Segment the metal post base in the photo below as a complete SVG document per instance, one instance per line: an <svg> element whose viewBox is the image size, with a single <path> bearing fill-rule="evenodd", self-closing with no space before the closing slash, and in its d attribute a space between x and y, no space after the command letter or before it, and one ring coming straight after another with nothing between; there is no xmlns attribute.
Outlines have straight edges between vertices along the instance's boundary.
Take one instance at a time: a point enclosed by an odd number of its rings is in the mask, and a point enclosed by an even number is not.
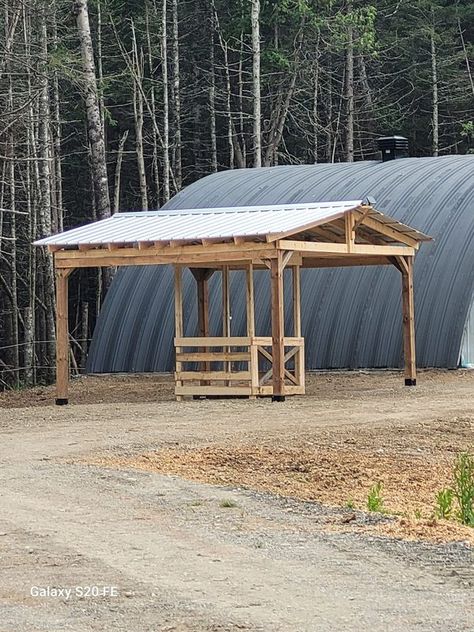
<svg viewBox="0 0 474 632"><path fill-rule="evenodd" d="M284 402L285 400L285 396L281 395L273 395L272 398L272 402Z"/></svg>

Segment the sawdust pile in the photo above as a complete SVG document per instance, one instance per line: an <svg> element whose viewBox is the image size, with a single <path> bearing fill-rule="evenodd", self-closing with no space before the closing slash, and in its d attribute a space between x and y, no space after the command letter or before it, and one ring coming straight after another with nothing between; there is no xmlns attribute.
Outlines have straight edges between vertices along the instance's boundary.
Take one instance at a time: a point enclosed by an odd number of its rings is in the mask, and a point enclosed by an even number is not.
<svg viewBox="0 0 474 632"><path fill-rule="evenodd" d="M375 454L352 449L306 448L287 448L268 445L237 445L231 446L211 445L202 447L168 448L159 451L124 457L106 456L95 461L95 465L119 468L131 468L160 473L176 475L199 482L243 487L308 501L314 501L333 506L347 506L365 510L370 489L377 481L382 483L383 509L398 518L394 521L377 525L367 525L367 529L390 536L437 541L462 540L474 543L474 530L452 522L439 521L434 518L436 492L451 483L452 458L433 460L425 457ZM349 525L345 530L355 528Z"/></svg>

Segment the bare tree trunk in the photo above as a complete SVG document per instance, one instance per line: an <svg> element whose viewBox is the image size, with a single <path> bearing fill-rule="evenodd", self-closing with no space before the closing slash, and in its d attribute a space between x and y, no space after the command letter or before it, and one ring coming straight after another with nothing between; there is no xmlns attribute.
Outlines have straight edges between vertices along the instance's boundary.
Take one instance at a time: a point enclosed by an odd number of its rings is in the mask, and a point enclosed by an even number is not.
<svg viewBox="0 0 474 632"><path fill-rule="evenodd" d="M462 46L464 56L468 75L471 89L473 95L474 97L474 83L473 74L471 70L471 64L464 37L463 31L461 27L461 22L459 16L457 20L458 29Z"/></svg>
<svg viewBox="0 0 474 632"><path fill-rule="evenodd" d="M347 29L346 73L346 87L345 91L346 111L346 162L354 162L354 57L353 34L353 26L349 22ZM347 11L351 19L350 14L352 10L352 2L348 2Z"/></svg>
<svg viewBox="0 0 474 632"><path fill-rule="evenodd" d="M261 120L261 88L260 67L261 63L260 40L260 0L252 0L251 12L252 48L253 64L252 71L253 95L253 141L254 167L262 167L262 162Z"/></svg>
<svg viewBox="0 0 474 632"><path fill-rule="evenodd" d="M182 145L181 122L180 66L179 31L178 0L172 0L172 29L173 33L172 48L173 86L173 103L174 125L174 170L175 182L177 191L181 190L182 186Z"/></svg>
<svg viewBox="0 0 474 632"><path fill-rule="evenodd" d="M13 382L17 388L20 384L19 341L18 316L17 266L17 246L16 223L16 195L15 172L15 165L13 147L13 135L11 132L9 146L10 144L9 179L10 201L10 230L9 241L10 241L8 266L10 270L10 305L11 307L9 317L11 330L9 338L11 362L13 373ZM10 86L10 98L12 97L11 88Z"/></svg>
<svg viewBox="0 0 474 632"><path fill-rule="evenodd" d="M238 164L239 168L245 168L247 164L247 149L245 136L244 113L244 78L243 61L244 39L244 34L241 32L240 41L240 48L238 72L238 84L239 106L239 137L240 145L238 141L235 148L239 144L241 159L238 159Z"/></svg>
<svg viewBox="0 0 474 632"><path fill-rule="evenodd" d="M163 90L163 180L163 201L166 203L170 198L170 167L169 144L169 99L168 70L167 37L167 0L162 0L162 23L161 42L162 64Z"/></svg>
<svg viewBox="0 0 474 632"><path fill-rule="evenodd" d="M25 57L27 61L26 82L28 95L30 102L28 109L26 128L27 136L27 155L33 159L28 162L26 173L26 198L28 218L29 238L28 283L28 306L25 310L24 319L25 324L24 347L25 382L27 386L36 383L36 364L35 341L36 334L37 264L37 250L33 245L33 241L37 238L38 234L36 205L34 205L36 189L33 183L40 182L39 175L38 154L35 133L35 120L33 100L31 100L32 91L31 78L32 71L31 56L31 46L29 36L31 23L24 4L23 7L23 30ZM62 199L61 188L58 184L58 199Z"/></svg>
<svg viewBox="0 0 474 632"><path fill-rule="evenodd" d="M33 314L31 306L29 306L24 309L24 348L23 359L24 371L23 378L25 386L31 386L34 382L34 373L33 369L34 361L34 330L35 332Z"/></svg>
<svg viewBox="0 0 474 632"><path fill-rule="evenodd" d="M48 4L47 0L43 0L40 16L42 73L41 74L41 92L39 98L39 153L40 161L39 166L40 184L40 208L39 227L41 235L48 235L52 228L51 190L51 160L52 156L50 131L51 125L51 115L48 70L48 33L46 15ZM45 320L45 347L46 351L45 360L52 378L55 355L55 319L54 274L52 256L44 252L43 301L46 307Z"/></svg>
<svg viewBox="0 0 474 632"><path fill-rule="evenodd" d="M95 204L98 218L102 219L110 216L111 209L109 192L104 138L102 126L99 97L96 74L88 11L88 5L87 0L74 0L74 12L76 17L78 33L80 43L83 66L85 97L91 154L91 163L94 187Z"/></svg>
<svg viewBox="0 0 474 632"><path fill-rule="evenodd" d="M432 101L432 152L433 156L438 156L439 152L439 110L438 87L437 51L436 50L434 27L431 31L430 44L431 42L431 57Z"/></svg>
<svg viewBox="0 0 474 632"><path fill-rule="evenodd" d="M284 100L279 99L279 105L276 109L277 113L273 120L269 136L269 140L264 153L264 166L270 166L272 159L275 165L278 160L277 156L278 148L281 142L285 124L288 114L295 87L299 65L299 53L302 43L303 31L301 27L298 37L293 67L293 71L288 89Z"/></svg>
<svg viewBox="0 0 474 632"><path fill-rule="evenodd" d="M326 134L326 149L325 153L327 162L333 162L332 154L333 140L333 120L332 122L333 114L333 91L331 71L332 71L332 61L330 55L327 64L327 74L328 78L327 83L327 94L325 100L327 105Z"/></svg>
<svg viewBox="0 0 474 632"><path fill-rule="evenodd" d="M159 155L158 146L159 148L159 139L156 124L156 100L153 57L150 28L149 7L148 2L145 5L145 18L147 45L148 68L151 86L150 93L151 115L153 123L152 127L153 131L153 146L152 169L152 176L154 183L156 208L160 206L160 178Z"/></svg>
<svg viewBox="0 0 474 632"><path fill-rule="evenodd" d="M214 34L215 27L214 22L214 14L211 9L210 20L210 72L209 95L210 134L211 146L211 171L215 173L218 169L217 158L217 143L216 120L216 112L215 99L216 91L215 68Z"/></svg>
<svg viewBox="0 0 474 632"><path fill-rule="evenodd" d="M63 218L64 214L63 207L63 185L61 151L62 132L61 123L61 115L59 78L57 69L54 69L53 74L54 108L53 128L54 134L53 140L54 156L54 164L55 200L54 218L55 222L55 230L59 232L63 231ZM53 39L54 49L57 50L58 46L58 34L57 29L56 10L54 13L54 28Z"/></svg>
<svg viewBox="0 0 474 632"><path fill-rule="evenodd" d="M227 135L229 155L229 168L232 169L234 168L235 155L234 138L232 111L232 91L229 65L228 44L223 38L217 13L214 6L215 16L215 21L220 44L224 58L224 68L226 87L226 107L227 129Z"/></svg>
<svg viewBox="0 0 474 632"><path fill-rule="evenodd" d="M120 208L121 176L121 171L123 159L124 148L129 134L127 129L123 134L120 140L117 154L117 158L115 171L114 186L114 205L113 209L115 213L119 212Z"/></svg>
<svg viewBox="0 0 474 632"><path fill-rule="evenodd" d="M99 99L99 104L102 126L102 132L104 140L104 146L105 144L105 135L106 131L105 120L105 104L103 86L103 74L102 51L102 13L101 0L96 0L97 4L97 69L98 77Z"/></svg>
<svg viewBox="0 0 474 632"><path fill-rule="evenodd" d="M319 93L319 61L317 58L314 63L313 74L313 144L313 160L314 164L318 164L318 149L319 127L319 111L318 107Z"/></svg>
<svg viewBox="0 0 474 632"><path fill-rule="evenodd" d="M137 159L138 176L141 198L141 206L143 211L148 211L148 200L146 174L144 155L143 132L144 118L143 95L142 97L143 85L143 55L139 54L134 25L132 20L132 34L133 58L136 70L139 86L135 80L133 83L134 90L133 97L133 101L135 125L135 143Z"/></svg>
<svg viewBox="0 0 474 632"><path fill-rule="evenodd" d="M42 69L40 82L41 86L41 92L39 98L39 134L41 159L39 163L40 173L40 189L41 193L40 224L42 235L50 235L52 228L51 187L51 146L50 129L51 117L49 91L49 83L47 70L48 56L48 37L46 17L46 0L43 0L43 4L40 16L41 38L41 53Z"/></svg>

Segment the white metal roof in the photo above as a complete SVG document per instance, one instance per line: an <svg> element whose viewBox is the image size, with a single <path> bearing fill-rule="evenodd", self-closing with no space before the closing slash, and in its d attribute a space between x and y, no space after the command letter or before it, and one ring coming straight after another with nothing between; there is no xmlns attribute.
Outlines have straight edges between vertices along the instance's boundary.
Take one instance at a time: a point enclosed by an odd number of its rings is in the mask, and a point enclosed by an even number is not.
<svg viewBox="0 0 474 632"><path fill-rule="evenodd" d="M62 247L86 245L123 244L132 244L140 242L193 242L209 239L221 240L250 237L259 238L282 234L295 234L306 227L321 225L341 217L347 212L362 207L362 200L333 202L261 206L232 207L117 213L109 218L36 241L35 245L46 245ZM389 217L370 207L369 215L399 233L409 236L418 241L430 240L426 235Z"/></svg>
<svg viewBox="0 0 474 632"><path fill-rule="evenodd" d="M195 241L203 239L222 239L238 237L255 237L271 235L298 229L312 223L324 223L341 217L345 212L361 206L362 200L319 203L201 209L165 210L146 212L137 212L117 213L109 218L36 241L34 245L71 246L116 243L125 243L171 241Z"/></svg>

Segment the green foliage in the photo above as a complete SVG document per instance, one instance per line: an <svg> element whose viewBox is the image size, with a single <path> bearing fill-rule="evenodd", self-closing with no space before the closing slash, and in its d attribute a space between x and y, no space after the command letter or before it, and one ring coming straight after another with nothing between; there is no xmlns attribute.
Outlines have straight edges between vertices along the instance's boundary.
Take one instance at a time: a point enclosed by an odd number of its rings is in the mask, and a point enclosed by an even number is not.
<svg viewBox="0 0 474 632"><path fill-rule="evenodd" d="M289 58L282 51L272 48L262 53L262 59L263 63L267 63L281 70L287 70L291 67L291 63Z"/></svg>
<svg viewBox="0 0 474 632"><path fill-rule="evenodd" d="M453 491L459 507L459 519L462 524L474 527L474 455L464 452L458 455L454 468L453 477Z"/></svg>
<svg viewBox="0 0 474 632"><path fill-rule="evenodd" d="M437 493L436 498L436 507L435 512L437 517L441 519L450 519L452 515L453 510L454 492L451 488L444 488Z"/></svg>
<svg viewBox="0 0 474 632"><path fill-rule="evenodd" d="M474 527L474 455L468 452L462 452L457 457L453 469L453 482L451 487L440 490L437 494L436 499L436 506L435 510L437 517L445 519L450 519L454 517L460 522L465 525Z"/></svg>
<svg viewBox="0 0 474 632"><path fill-rule="evenodd" d="M222 508L235 508L238 506L236 502L231 499L224 499L220 502L219 506Z"/></svg>
<svg viewBox="0 0 474 632"><path fill-rule="evenodd" d="M368 494L367 501L367 509L372 512L380 512L384 511L384 501L382 495L383 484L379 481L371 488Z"/></svg>

